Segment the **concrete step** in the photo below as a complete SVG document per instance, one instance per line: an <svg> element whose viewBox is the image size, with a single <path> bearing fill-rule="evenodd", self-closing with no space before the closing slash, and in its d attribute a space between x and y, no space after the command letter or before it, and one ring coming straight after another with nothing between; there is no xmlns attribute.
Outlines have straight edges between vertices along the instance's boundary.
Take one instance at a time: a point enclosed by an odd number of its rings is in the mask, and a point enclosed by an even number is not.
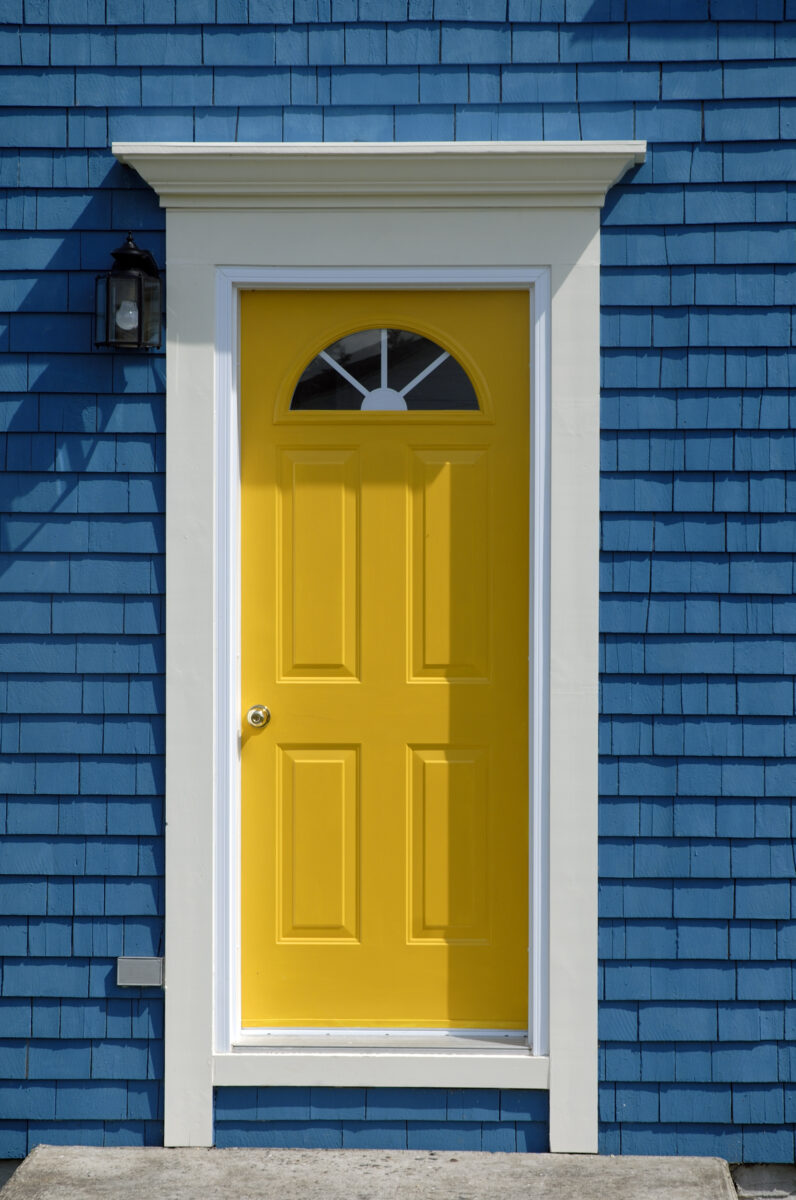
<svg viewBox="0 0 796 1200"><path fill-rule="evenodd" d="M754 1164L750 1165L740 1164L733 1169L733 1177L739 1200L796 1200L796 1166L789 1164Z"/></svg>
<svg viewBox="0 0 796 1200"><path fill-rule="evenodd" d="M209 1200L521 1200L737 1200L727 1162L718 1158L612 1157L576 1155L423 1152L403 1151L118 1148L114 1149L39 1146L26 1159L3 1189L3 1200Z"/></svg>

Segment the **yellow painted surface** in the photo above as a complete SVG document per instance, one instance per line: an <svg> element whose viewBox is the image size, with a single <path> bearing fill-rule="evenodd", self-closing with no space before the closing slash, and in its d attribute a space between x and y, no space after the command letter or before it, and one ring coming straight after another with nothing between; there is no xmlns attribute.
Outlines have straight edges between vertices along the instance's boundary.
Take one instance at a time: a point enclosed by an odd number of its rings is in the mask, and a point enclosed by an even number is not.
<svg viewBox="0 0 796 1200"><path fill-rule="evenodd" d="M244 1027L367 1027L524 1029L527 1023L528 453L528 295L514 291L248 292L242 296L242 710L261 702L273 712L269 726L242 733L242 1010ZM480 397L481 412L291 412L288 407L295 382L314 354L350 331L381 326L417 330L453 353L468 372Z"/></svg>

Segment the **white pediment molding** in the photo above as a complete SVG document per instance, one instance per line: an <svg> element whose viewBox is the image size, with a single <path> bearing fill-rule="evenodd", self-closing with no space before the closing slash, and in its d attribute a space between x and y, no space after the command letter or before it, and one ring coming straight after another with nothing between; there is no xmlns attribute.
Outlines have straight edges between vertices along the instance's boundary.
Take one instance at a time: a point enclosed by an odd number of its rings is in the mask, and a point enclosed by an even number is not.
<svg viewBox="0 0 796 1200"><path fill-rule="evenodd" d="M571 141L268 143L114 142L113 153L121 162L134 168L158 194L163 207L235 208L240 207L457 207L602 207L607 190L631 167L645 161L645 141Z"/></svg>

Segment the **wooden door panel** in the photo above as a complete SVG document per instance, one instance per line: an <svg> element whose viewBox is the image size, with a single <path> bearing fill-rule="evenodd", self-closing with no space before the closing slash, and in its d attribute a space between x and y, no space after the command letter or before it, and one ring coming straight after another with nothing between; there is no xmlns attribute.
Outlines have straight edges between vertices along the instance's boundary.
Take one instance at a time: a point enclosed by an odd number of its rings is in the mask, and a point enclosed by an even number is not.
<svg viewBox="0 0 796 1200"><path fill-rule="evenodd" d="M278 808L277 847L278 888L278 924L280 941L318 939L327 942L357 940L359 920L360 829L359 785L356 747L321 747L279 747L277 780Z"/></svg>
<svg viewBox="0 0 796 1200"><path fill-rule="evenodd" d="M486 679L489 674L490 619L489 614L489 563L488 540L489 470L488 450L478 447L463 449L438 447L412 450L412 515L409 560L409 584L411 595L412 674L415 678Z"/></svg>
<svg viewBox="0 0 796 1200"><path fill-rule="evenodd" d="M411 750L409 809L409 867L410 877L408 923L410 941L436 941L444 944L489 943L490 925L488 874L488 754L484 747L424 747Z"/></svg>
<svg viewBox="0 0 796 1200"><path fill-rule="evenodd" d="M356 450L336 448L322 449L291 449L281 451L281 512L279 557L281 578L279 622L282 676L287 677L321 678L329 676L355 678L358 672L358 456Z"/></svg>

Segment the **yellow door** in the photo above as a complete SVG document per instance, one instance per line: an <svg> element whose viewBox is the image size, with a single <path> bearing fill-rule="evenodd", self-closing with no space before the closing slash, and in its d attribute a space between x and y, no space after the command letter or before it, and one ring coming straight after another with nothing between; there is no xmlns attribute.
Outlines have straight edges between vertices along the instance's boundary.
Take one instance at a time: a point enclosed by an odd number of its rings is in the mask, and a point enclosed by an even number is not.
<svg viewBox="0 0 796 1200"><path fill-rule="evenodd" d="M242 709L267 704L271 723L256 729L242 720L242 1016L244 1028L301 1027L524 1029L527 1024L528 931L528 435L529 319L527 295L516 291L252 291L242 296Z"/></svg>

